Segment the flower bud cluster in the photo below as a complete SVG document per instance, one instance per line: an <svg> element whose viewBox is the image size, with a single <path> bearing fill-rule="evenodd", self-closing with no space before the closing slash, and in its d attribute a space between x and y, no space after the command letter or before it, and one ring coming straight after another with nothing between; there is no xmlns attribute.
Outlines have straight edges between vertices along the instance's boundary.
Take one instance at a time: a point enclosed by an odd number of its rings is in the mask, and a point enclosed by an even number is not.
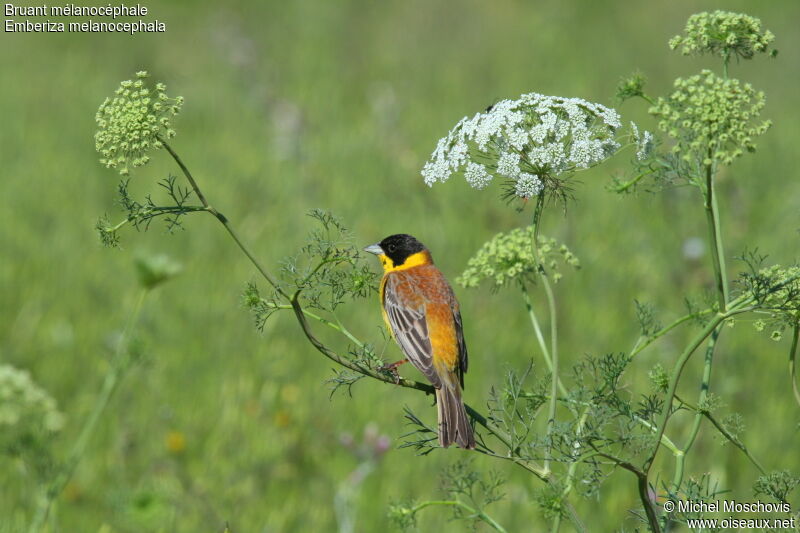
<svg viewBox="0 0 800 533"><path fill-rule="evenodd" d="M147 154L151 148L159 149L163 146L161 139L174 137L175 132L172 128L171 119L178 114L183 103L183 97L170 98L166 93L166 86L162 83L158 83L153 87L148 87L145 81L149 75L143 71L137 73L135 81L128 80L121 83L114 97L106 98L99 108L95 117L98 129L95 135L96 150L102 155L101 162L108 168L119 169L120 174L128 176L130 169L146 165L150 158Z"/></svg>
<svg viewBox="0 0 800 533"><path fill-rule="evenodd" d="M537 262L532 249L533 237L533 226L525 228L517 228L505 233L500 233L484 244L474 257L469 260L466 270L457 278L457 282L464 287L477 287L483 280L488 280L495 290L513 281L530 281L537 268ZM552 279L557 282L562 276L558 269L559 261L574 268L580 268L580 261L564 244L559 245L555 239L539 236L537 242L539 256Z"/></svg>
<svg viewBox="0 0 800 533"><path fill-rule="evenodd" d="M726 58L734 56L744 59L750 59L757 53L764 53L769 51L769 46L774 40L774 35L768 30L762 32L760 19L748 15L718 10L713 12L704 12L692 15L688 20L683 35L677 35L668 42L672 50L680 48L682 54L691 55L708 53Z"/></svg>
<svg viewBox="0 0 800 533"><path fill-rule="evenodd" d="M684 79L678 78L674 84L675 91L667 98L661 98L649 109L650 113L659 119L658 127L676 142L672 151L687 161L700 161L707 167L717 160L727 165L746 151L751 152L756 148L754 139L765 132L771 125L771 120L759 121L759 115L765 104L765 93L757 91L749 84L742 84L738 80L721 78L709 70L704 70L699 74Z"/></svg>

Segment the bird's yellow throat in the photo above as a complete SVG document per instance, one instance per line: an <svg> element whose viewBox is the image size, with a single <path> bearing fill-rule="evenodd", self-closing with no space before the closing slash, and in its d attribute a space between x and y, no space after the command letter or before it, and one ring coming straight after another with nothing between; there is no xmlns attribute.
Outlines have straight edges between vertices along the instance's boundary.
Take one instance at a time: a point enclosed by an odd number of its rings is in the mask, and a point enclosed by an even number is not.
<svg viewBox="0 0 800 533"><path fill-rule="evenodd" d="M403 263L398 265L394 264L393 260L384 254L379 255L378 257L385 273L408 269L413 267L431 264L433 263L430 253L426 250L423 250L407 257Z"/></svg>

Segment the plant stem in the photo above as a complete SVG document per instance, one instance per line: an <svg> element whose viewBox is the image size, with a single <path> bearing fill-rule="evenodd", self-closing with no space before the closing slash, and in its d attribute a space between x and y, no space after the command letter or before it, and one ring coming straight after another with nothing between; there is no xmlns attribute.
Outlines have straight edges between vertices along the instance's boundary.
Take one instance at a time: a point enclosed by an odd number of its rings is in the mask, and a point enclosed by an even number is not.
<svg viewBox="0 0 800 533"><path fill-rule="evenodd" d="M637 343L631 351L629 357L633 357L645 349L656 340L669 332L678 326L688 321L714 312L714 309L706 309L696 313L690 313L679 318L647 338L647 340L641 344Z"/></svg>
<svg viewBox="0 0 800 533"><path fill-rule="evenodd" d="M676 492L681 485L683 480L686 456L696 440L703 417L703 413L699 408L695 414L691 431L686 444L680 454L676 455L676 467L673 482L672 490ZM720 331L719 327L712 332L707 345L702 379L698 402L698 406L702 406L707 399L710 382L714 351Z"/></svg>
<svg viewBox="0 0 800 533"><path fill-rule="evenodd" d="M487 514L480 510L475 509L468 505L458 500L436 500L432 501L426 501L416 505L411 509L411 513L415 513L429 506L454 506L459 507L470 513L475 517L478 518L486 523L495 530L503 533L507 533L505 529Z"/></svg>
<svg viewBox="0 0 800 533"><path fill-rule="evenodd" d="M792 385L793 394L799 406L800 404L800 390L798 387L796 376L796 359L798 344L798 338L800 335L800 320L795 322L793 329L792 345L791 346L789 356L789 373Z"/></svg>
<svg viewBox="0 0 800 533"><path fill-rule="evenodd" d="M538 275L546 294L550 323L550 353L552 362L551 373L551 395L548 413L547 430L547 440L543 465L545 473L549 473L549 468L552 457L552 445L551 438L555 424L559 377L559 368L558 345L557 312L554 294L538 250L538 235L545 198L543 194L539 194L533 218L533 239L531 244Z"/></svg>
<svg viewBox="0 0 800 533"><path fill-rule="evenodd" d="M364 348L365 344L342 325L331 321L304 308L302 308L302 312L308 317L321 323L331 328L345 336L359 348ZM273 304L262 299L262 302L269 304L276 309L291 310L295 309L289 304Z"/></svg>
<svg viewBox="0 0 800 533"><path fill-rule="evenodd" d="M647 176L654 173L656 170L649 170L639 174L633 178L623 183L618 184L612 188L613 192L621 193L626 191L637 184L640 181Z"/></svg>
<svg viewBox="0 0 800 533"><path fill-rule="evenodd" d="M553 369L553 363L537 317L528 291L524 284L521 285L521 290L528 314L543 356L550 372L552 373ZM566 396L567 392L565 387L559 377L558 382L559 390L562 396Z"/></svg>
<svg viewBox="0 0 800 533"><path fill-rule="evenodd" d="M106 375L99 395L95 402L92 410L85 422L64 464L60 469L40 500L32 521L28 529L29 533L38 533L43 528L52 504L70 480L85 452L86 448L99 420L109 403L110 399L128 368L129 356L126 350L130 335L139 317L145 298L149 291L143 289L136 302L118 344L112 360L111 367Z"/></svg>
<svg viewBox="0 0 800 533"><path fill-rule="evenodd" d="M158 139L163 145L178 165L189 182L194 192L204 207L206 211L213 215L225 228L234 241L259 272L276 291L289 300L289 297L274 279L253 255L240 239L229 223L227 218L209 204L194 178L189 170L178 155L164 139L158 137Z"/></svg>
<svg viewBox="0 0 800 533"><path fill-rule="evenodd" d="M637 479L637 489L652 533L661 533L661 527L659 522L654 504L650 497L647 471L641 469L629 462L608 453L595 449L597 455L609 459L620 467L629 471L635 475Z"/></svg>
<svg viewBox="0 0 800 533"><path fill-rule="evenodd" d="M670 380L667 393L657 427L657 433L659 442L665 430L667 422L672 412L672 402L676 394L677 385L684 367L693 353L718 326L725 320L735 315L750 311L754 308L747 306L755 301L751 296L745 299L740 299L742 303L729 309L727 313L717 313L700 333L696 335L684 350L675 364ZM660 447L656 445L650 455L645 462L644 471L648 472Z"/></svg>
<svg viewBox="0 0 800 533"><path fill-rule="evenodd" d="M745 445L735 436L730 433L712 414L707 411L701 411L698 407L691 404L676 395L676 399L682 404L692 410L705 416L711 423L726 439L743 452L750 461L762 474L767 474L761 462L756 459Z"/></svg>
<svg viewBox="0 0 800 533"><path fill-rule="evenodd" d="M562 491L561 500L566 500L573 487L573 482L580 456L580 448L578 447L573 449L572 454L572 461L568 468L564 490ZM578 422L576 430L576 439L580 439L585 424L592 406L588 405L584 410ZM556 533L559 531L561 519L561 513L558 513L554 519L551 529L551 533Z"/></svg>
<svg viewBox="0 0 800 533"><path fill-rule="evenodd" d="M705 200L704 205L707 217L707 222L709 230L711 247L711 252L716 281L718 295L719 309L721 313L725 313L729 296L723 243L722 239L716 195L713 165L710 164L706 166L706 181Z"/></svg>

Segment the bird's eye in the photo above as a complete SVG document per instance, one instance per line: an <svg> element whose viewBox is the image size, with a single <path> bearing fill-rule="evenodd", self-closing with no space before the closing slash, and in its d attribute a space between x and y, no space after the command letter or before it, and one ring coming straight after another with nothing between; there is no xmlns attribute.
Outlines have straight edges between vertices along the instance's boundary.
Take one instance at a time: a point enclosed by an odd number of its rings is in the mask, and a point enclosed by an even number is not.
<svg viewBox="0 0 800 533"><path fill-rule="evenodd" d="M394 244L389 244L387 248L390 253L394 252L396 249L396 245Z"/></svg>

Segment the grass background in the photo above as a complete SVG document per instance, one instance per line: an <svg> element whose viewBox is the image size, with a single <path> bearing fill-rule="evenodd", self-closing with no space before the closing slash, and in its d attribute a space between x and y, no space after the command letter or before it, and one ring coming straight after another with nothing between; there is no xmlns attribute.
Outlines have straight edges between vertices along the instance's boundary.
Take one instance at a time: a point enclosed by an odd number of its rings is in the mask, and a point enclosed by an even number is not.
<svg viewBox="0 0 800 533"><path fill-rule="evenodd" d="M800 4L791 1L573 2L299 2L162 3L149 5L151 16L167 23L165 34L0 34L0 140L0 360L26 369L56 398L69 419L55 446L62 456L75 437L108 368L109 345L122 326L137 294L132 258L136 253L166 251L185 265L184 273L148 301L138 332L150 360L125 380L55 512L62 531L221 531L226 520L234 532L336 531L333 501L337 488L358 463L338 441L344 432L360 437L370 424L396 444L404 431L401 407L406 404L431 421L435 415L429 400L414 392L365 381L356 385L353 398L329 395L330 364L303 341L294 319L280 315L259 335L240 302L241 289L255 274L210 216L191 218L185 232L166 236L157 224L146 234L125 233L122 251L102 249L92 228L99 215L121 216L113 205L117 175L100 167L93 149L94 111L119 81L144 68L186 100L173 145L196 175L211 202L228 216L264 263L275 265L298 246L314 223L303 214L312 207L329 208L342 217L365 245L397 231L416 235L428 245L442 270L453 280L477 248L494 233L527 223L530 212L519 214L498 200L499 187L477 193L459 179L427 189L418 172L438 139L461 117L524 92L577 96L611 105L617 79L639 68L648 75L651 94L665 94L673 79L716 64L707 58L683 59L665 46L692 12L721 7L756 14L777 36L778 58L734 65L731 73L768 92L766 116L776 121L753 155L745 156L719 179L728 258L756 245L778 263L797 258L799 195L794 159L800 138L797 101ZM699 294L712 283L707 256L696 262L681 255L686 239L706 236L701 202L696 190L676 189L660 195L616 196L604 191L612 172L626 167L628 154L583 175L567 215L551 210L543 231L567 242L585 267L558 287L564 365L584 355L629 349L636 336L633 299L656 303L664 323L682 313L684 294ZM771 468L799 468L798 406L792 401L786 367L788 339L776 344L742 321L723 336L711 389L726 401L722 412L737 411L745 416L747 445ZM479 406L506 371L539 356L517 294L458 290L472 359L465 398ZM399 499L439 497L437 472L465 454L456 449L420 458L392 447L357 497L357 532L387 529L387 505ZM722 445L705 428L687 464L691 475L709 472L740 501L750 501L754 470L736 449ZM543 519L531 501L538 483L512 467L477 458L476 470L499 469L509 480L506 497L491 513L512 532L538 530ZM622 471L605 485L599 501L575 501L580 514L600 532L634 523L626 511L637 504L632 477ZM30 482L16 462L0 458L0 522L13 531L32 506ZM645 386L647 370L659 361L669 369L689 329L644 352L626 378L633 387ZM376 301L345 308L341 317L360 337L379 340L380 312ZM165 152L133 179L133 189L143 195L172 168ZM446 510L424 511L420 531L463 531ZM652 128L643 105L631 101L620 108L624 118ZM699 382L698 358L688 367L682 390L693 399ZM671 426L669 436L682 443L688 430L686 419ZM186 449L176 454L167 443L179 433ZM400 356L396 346L386 346L387 359Z"/></svg>

